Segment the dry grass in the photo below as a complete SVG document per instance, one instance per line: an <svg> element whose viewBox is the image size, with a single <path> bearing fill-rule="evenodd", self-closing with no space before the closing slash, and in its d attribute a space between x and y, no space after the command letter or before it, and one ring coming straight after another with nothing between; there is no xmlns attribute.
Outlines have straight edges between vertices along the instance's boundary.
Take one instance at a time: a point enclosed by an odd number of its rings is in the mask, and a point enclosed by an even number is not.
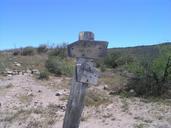
<svg viewBox="0 0 171 128"><path fill-rule="evenodd" d="M17 97L21 103L28 104L32 101L33 97L32 95L20 94L22 95L20 95Z"/></svg>
<svg viewBox="0 0 171 128"><path fill-rule="evenodd" d="M93 90L88 90L86 96L85 101L85 105L88 106L98 106L102 104L106 104L111 103L111 101L108 95L101 90L97 89L91 89Z"/></svg>
<svg viewBox="0 0 171 128"><path fill-rule="evenodd" d="M138 123L140 124L136 124L135 123L134 128L148 128L148 125L143 123Z"/></svg>
<svg viewBox="0 0 171 128"><path fill-rule="evenodd" d="M59 110L59 107L55 106L57 105L51 104L50 105L44 108L40 106L40 107L35 108L31 108L27 109L18 108L18 110L14 112L0 112L1 117L0 118L0 123L5 123L5 122L12 125L12 122L16 120L20 120L19 121L24 123L27 124L27 128L36 128L40 126L41 127L46 128L53 125L58 119L58 116L56 112ZM32 117L32 114L40 115L39 118L36 118Z"/></svg>
<svg viewBox="0 0 171 128"><path fill-rule="evenodd" d="M116 74L109 72L105 72L104 74L103 72L102 78L100 78L99 82L102 84L108 85L109 89L112 90L119 89L123 87L124 87L125 83L127 83L127 79L119 74L120 73L114 73Z"/></svg>
<svg viewBox="0 0 171 128"><path fill-rule="evenodd" d="M17 55L19 56L14 56L11 54L1 54L0 57L0 72L6 71L5 70L6 68L10 69L23 70L31 68L31 69L35 69L44 70L45 68L45 66L44 66L46 59L47 61L48 56L45 54L38 55L38 54L31 56L25 56ZM17 62L21 64L21 66L17 66L13 63L16 62Z"/></svg>
<svg viewBox="0 0 171 128"><path fill-rule="evenodd" d="M8 84L3 86L0 86L0 96L3 95L5 95L9 90L10 89L14 87L15 86L11 83Z"/></svg>
<svg viewBox="0 0 171 128"><path fill-rule="evenodd" d="M128 112L129 110L129 105L126 98L122 98L121 103L122 101L122 111L124 112Z"/></svg>
<svg viewBox="0 0 171 128"><path fill-rule="evenodd" d="M71 78L67 77L62 76L64 77L59 77L49 76L49 80L40 81L40 80L35 79L35 81L36 81L42 85L48 87L48 88L53 90L64 89L69 89L70 85Z"/></svg>

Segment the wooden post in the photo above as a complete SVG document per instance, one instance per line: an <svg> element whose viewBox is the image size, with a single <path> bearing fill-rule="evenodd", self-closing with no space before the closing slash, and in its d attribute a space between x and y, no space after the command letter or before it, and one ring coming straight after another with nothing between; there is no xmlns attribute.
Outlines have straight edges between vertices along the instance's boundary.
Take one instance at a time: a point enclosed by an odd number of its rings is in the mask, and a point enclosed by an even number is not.
<svg viewBox="0 0 171 128"><path fill-rule="evenodd" d="M71 86L69 99L67 105L67 109L65 115L63 126L63 128L78 128L79 126L81 114L83 110L84 106L84 102L87 86L88 88L88 83L84 83L78 82L75 80L78 78L76 78L78 74L77 73L77 69L78 71L77 67L75 67L76 71L75 69L75 74L72 80L72 84ZM78 59L77 63L79 61Z"/></svg>
<svg viewBox="0 0 171 128"><path fill-rule="evenodd" d="M77 57L77 62L75 68L75 72L74 76L72 80L72 84L70 89L70 93L67 105L67 107L65 115L63 124L63 128L79 128L80 120L81 116L84 106L84 101L86 93L87 88L89 83L92 84L97 84L98 74L98 73L94 67L93 63L93 59L103 56L106 50L107 46L108 43L103 41L102 42L96 41L94 41L94 34L90 32L81 32L80 34L79 41L73 43L68 46L68 53L70 57Z"/></svg>

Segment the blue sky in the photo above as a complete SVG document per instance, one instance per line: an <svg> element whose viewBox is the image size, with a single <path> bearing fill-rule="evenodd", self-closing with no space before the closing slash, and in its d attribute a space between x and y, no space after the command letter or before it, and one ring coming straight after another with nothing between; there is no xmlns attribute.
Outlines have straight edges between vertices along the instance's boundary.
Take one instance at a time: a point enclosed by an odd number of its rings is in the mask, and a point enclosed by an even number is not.
<svg viewBox="0 0 171 128"><path fill-rule="evenodd" d="M70 43L78 39L78 33L81 31L94 31L96 40L102 40L109 41L109 47L122 47L142 45L147 45L161 43L159 42L171 41L171 0L83 0L17 0L0 0L0 49L4 49L13 48L28 46L37 46L45 43L50 45L59 43L68 42Z"/></svg>

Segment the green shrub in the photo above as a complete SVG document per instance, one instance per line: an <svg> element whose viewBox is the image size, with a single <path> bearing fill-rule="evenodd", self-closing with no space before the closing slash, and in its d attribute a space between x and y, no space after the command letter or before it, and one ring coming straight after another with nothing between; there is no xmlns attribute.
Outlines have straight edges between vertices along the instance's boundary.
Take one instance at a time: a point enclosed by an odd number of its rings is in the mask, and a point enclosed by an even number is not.
<svg viewBox="0 0 171 128"><path fill-rule="evenodd" d="M50 56L46 62L46 68L47 68L49 72L53 73L58 76L64 75L69 76L71 76L73 72L73 65L68 62L66 62L68 61L59 57L54 56Z"/></svg>
<svg viewBox="0 0 171 128"><path fill-rule="evenodd" d="M22 52L22 55L25 56L29 56L34 55L35 51L36 50L32 47L25 47Z"/></svg>
<svg viewBox="0 0 171 128"><path fill-rule="evenodd" d="M149 96L160 96L166 93L171 86L168 85L169 81L171 78L171 57L165 55L163 59L163 54L157 58L153 60L149 60L145 59L145 60L139 63L136 64L138 65L133 65L134 69L133 71L136 75L137 77L130 80L128 84L128 90L132 89L135 90L136 94L140 96L140 95Z"/></svg>
<svg viewBox="0 0 171 128"><path fill-rule="evenodd" d="M104 63L107 67L112 68L116 68L118 65L116 61L119 57L119 54L117 53L111 53L107 55L104 59Z"/></svg>
<svg viewBox="0 0 171 128"><path fill-rule="evenodd" d="M37 48L37 52L40 53L45 53L49 50L48 49L47 45L43 44L41 45Z"/></svg>
<svg viewBox="0 0 171 128"><path fill-rule="evenodd" d="M100 65L100 70L101 72L105 72L106 70L106 69L105 65L101 64L103 65Z"/></svg>
<svg viewBox="0 0 171 128"><path fill-rule="evenodd" d="M57 56L61 58L66 58L67 56L67 45L65 44L61 44L63 45L59 45L52 49L52 50L49 54L49 56Z"/></svg>
<svg viewBox="0 0 171 128"><path fill-rule="evenodd" d="M13 53L14 56L20 55L21 53L21 51L17 49L15 49Z"/></svg>
<svg viewBox="0 0 171 128"><path fill-rule="evenodd" d="M88 90L87 94L85 98L85 105L88 106L96 106L96 107L102 104L107 104L111 102L109 97L105 93L100 90Z"/></svg>
<svg viewBox="0 0 171 128"><path fill-rule="evenodd" d="M111 68L115 68L119 66L126 65L130 63L134 62L134 58L133 57L129 55L125 55L118 52L112 52L114 53L110 53L104 58L104 62L103 62L107 67Z"/></svg>
<svg viewBox="0 0 171 128"><path fill-rule="evenodd" d="M47 71L42 71L41 73L40 71L39 79L44 79L48 80L49 78L49 72Z"/></svg>

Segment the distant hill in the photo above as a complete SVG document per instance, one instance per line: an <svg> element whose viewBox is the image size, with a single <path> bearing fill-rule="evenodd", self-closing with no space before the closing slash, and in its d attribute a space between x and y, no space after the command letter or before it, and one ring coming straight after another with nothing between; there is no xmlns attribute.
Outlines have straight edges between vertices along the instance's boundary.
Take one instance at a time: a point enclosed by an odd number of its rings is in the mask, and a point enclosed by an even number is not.
<svg viewBox="0 0 171 128"><path fill-rule="evenodd" d="M171 42L164 42L166 43L157 44L157 45L141 46L132 47L120 48L109 48L108 51L109 55L111 53L118 53L122 55L126 55L134 57L137 59L142 59L142 57L154 58L158 56L159 55L161 50L164 47L168 47L166 48L170 49L170 53L171 51Z"/></svg>

